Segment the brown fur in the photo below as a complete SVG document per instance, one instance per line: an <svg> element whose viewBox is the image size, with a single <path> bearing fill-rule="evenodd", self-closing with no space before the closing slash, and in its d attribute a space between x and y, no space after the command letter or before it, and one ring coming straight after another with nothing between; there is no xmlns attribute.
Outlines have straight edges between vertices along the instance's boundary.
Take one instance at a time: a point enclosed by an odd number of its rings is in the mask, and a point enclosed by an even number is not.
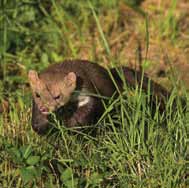
<svg viewBox="0 0 189 188"><path fill-rule="evenodd" d="M101 114L103 110L102 106L101 101L98 97L92 96L90 98L90 102L84 106L78 107L78 95L90 96L92 94L98 94L102 96L111 97L115 90L115 88L111 80L107 71L102 67L97 64L91 63L87 61L78 61L66 61L60 64L55 64L49 67L38 75L35 71L30 71L28 76L30 84L32 89L33 97L32 124L34 130L39 133L44 133L50 125L48 120L50 112L55 112L56 115L61 111L60 117L64 120L65 124L70 127L78 125L93 123ZM55 98L57 95L61 95L60 101L57 102ZM71 72L73 76L69 76ZM38 96L37 98L36 93Z"/></svg>
<svg viewBox="0 0 189 188"><path fill-rule="evenodd" d="M98 97L92 96L90 94L98 94L107 97L111 97L116 90L113 82L107 70L97 64L81 60L74 61L66 61L60 64L56 64L52 65L38 75L36 71L30 71L28 77L32 89L33 97L32 124L34 130L40 134L45 133L51 126L49 120L49 113L53 112L61 118L59 119L63 119L66 126L71 127L79 125L94 123L103 112L103 107L101 101ZM149 78L145 74L142 81L142 73L126 67L120 67L118 71L123 73L128 86L133 87L142 83L142 87L144 91L148 91L148 86ZM155 82L151 81L152 100L159 99L161 110L164 110L165 106L164 99L170 95L166 90ZM116 69L111 69L111 73L121 91L123 88L123 84ZM78 107L78 95L83 94L85 96L90 96L90 102L83 106ZM57 100L57 96L62 96ZM41 96L37 97L36 94Z"/></svg>

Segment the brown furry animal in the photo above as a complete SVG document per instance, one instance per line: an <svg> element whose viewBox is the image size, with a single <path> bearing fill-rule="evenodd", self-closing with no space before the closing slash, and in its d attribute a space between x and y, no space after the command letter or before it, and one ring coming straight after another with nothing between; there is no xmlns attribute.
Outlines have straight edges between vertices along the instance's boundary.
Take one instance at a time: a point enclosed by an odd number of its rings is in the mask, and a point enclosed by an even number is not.
<svg viewBox="0 0 189 188"><path fill-rule="evenodd" d="M39 74L35 70L30 70L28 76L33 96L32 123L32 127L37 133L42 134L46 132L51 126L49 121L49 117L52 112L59 114L59 118L63 120L66 126L73 127L80 125L86 125L95 123L102 113L103 113L104 109L99 95L105 97L111 97L116 92L116 88L111 78L110 74L113 76L115 82L120 90L123 90L123 83L119 75L119 71L123 73L128 86L133 88L143 80L142 85L143 90L147 92L148 88L149 78L141 73L127 67L122 67L110 69L110 73L104 68L97 64L88 61L80 60L76 60L74 61L66 61L60 64L54 64ZM158 84L152 81L151 84L152 102L156 97L159 101L161 110L164 110L165 105L164 100L165 98L170 96L169 92Z"/></svg>

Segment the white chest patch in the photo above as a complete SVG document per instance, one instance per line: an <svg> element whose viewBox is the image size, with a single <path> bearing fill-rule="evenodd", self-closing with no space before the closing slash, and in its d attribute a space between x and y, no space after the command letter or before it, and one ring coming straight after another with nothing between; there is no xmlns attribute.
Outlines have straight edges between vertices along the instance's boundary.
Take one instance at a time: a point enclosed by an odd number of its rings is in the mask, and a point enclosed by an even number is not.
<svg viewBox="0 0 189 188"><path fill-rule="evenodd" d="M79 103L78 101L78 107L81 107L89 103L90 101L90 97L88 96L79 96L78 99Z"/></svg>

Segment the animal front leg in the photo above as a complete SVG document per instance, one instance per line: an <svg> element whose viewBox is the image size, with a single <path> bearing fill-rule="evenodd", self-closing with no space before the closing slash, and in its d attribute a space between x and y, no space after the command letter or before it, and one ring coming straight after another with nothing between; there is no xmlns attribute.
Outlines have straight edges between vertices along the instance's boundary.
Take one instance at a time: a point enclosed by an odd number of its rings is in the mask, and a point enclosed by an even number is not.
<svg viewBox="0 0 189 188"><path fill-rule="evenodd" d="M33 130L39 134L44 134L49 130L50 126L49 119L48 121L48 116L41 113L39 109L38 108L37 104L33 101L32 112L32 126Z"/></svg>
<svg viewBox="0 0 189 188"><path fill-rule="evenodd" d="M96 122L99 117L103 112L103 108L100 99L94 98L90 98L90 102L82 106L78 107L72 115L72 116L65 120L65 122L66 126L70 127L74 127L80 125L88 125Z"/></svg>

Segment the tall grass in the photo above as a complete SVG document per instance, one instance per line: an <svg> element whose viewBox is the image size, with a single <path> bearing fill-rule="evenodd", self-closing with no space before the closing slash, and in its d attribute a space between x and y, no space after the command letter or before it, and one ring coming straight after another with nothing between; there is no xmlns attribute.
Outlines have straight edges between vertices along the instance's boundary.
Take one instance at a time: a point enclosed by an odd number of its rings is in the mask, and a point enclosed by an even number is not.
<svg viewBox="0 0 189 188"><path fill-rule="evenodd" d="M108 104L104 103L106 110L97 124L90 127L68 129L57 121L55 125L58 130L56 133L44 136L39 136L31 129L31 95L27 83L27 70L33 68L40 70L52 63L61 61L67 58L84 58L95 59L100 62L108 60L113 66L125 60L113 55L111 44L111 30L118 32L124 26L119 26L120 19L119 6L126 6L124 1L94 1L57 1L53 0L49 2L31 1L8 1L3 0L1 5L0 28L0 56L1 66L0 77L4 78L0 82L0 100L8 100L10 107L0 114L0 187L14 187L18 188L35 187L53 188L65 187L69 188L82 187L124 187L186 187L187 141L187 127L188 121L187 116L178 105L172 116L172 102L175 96L174 92L167 104L167 114L159 114L158 106L154 109L147 105L150 95L150 89L145 95L139 86L134 90L129 89L126 85L123 93L116 99L109 99ZM146 46L148 50L150 32L146 29ZM173 1L169 17L173 17L175 2ZM145 28L146 26L144 18L136 18L141 19ZM110 11L112 18L106 17ZM135 11L140 9L135 4ZM168 33L165 28L162 33ZM116 14L115 19L112 14ZM165 35L171 39L170 35ZM88 48L83 50L83 46Z"/></svg>
<svg viewBox="0 0 189 188"><path fill-rule="evenodd" d="M175 15L174 15L178 1L176 0L172 0L171 6L168 10L167 16L166 16L165 20L162 20L164 21L160 23L160 27L161 33L163 37L167 35L170 36L171 39L174 43L174 40L176 37L178 33L177 32L178 30L177 25L177 21Z"/></svg>

